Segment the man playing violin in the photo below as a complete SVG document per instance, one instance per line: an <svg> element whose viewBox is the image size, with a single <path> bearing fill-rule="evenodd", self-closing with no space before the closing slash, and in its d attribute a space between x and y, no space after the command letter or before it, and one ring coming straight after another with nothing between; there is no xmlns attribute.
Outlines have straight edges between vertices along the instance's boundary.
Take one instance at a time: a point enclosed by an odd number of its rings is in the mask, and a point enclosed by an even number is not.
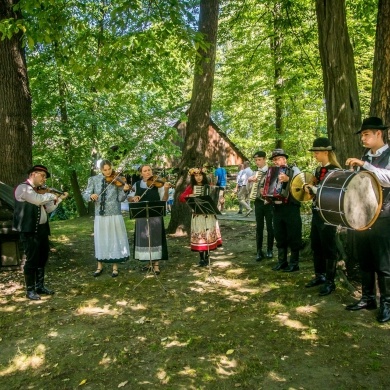
<svg viewBox="0 0 390 390"><path fill-rule="evenodd" d="M62 200L68 196L68 193L58 194L47 192L42 194L37 191L38 188L43 186L50 174L45 166L41 165L36 165L27 171L29 175L27 180L16 187L15 192L15 206L13 222L13 229L20 232L20 238L23 245L26 257L26 261L24 267L24 274L26 286L26 297L32 300L39 300L41 295L51 295L55 292L49 289L44 286L45 268L49 254L49 239L50 231L48 219L48 214L56 209Z"/></svg>

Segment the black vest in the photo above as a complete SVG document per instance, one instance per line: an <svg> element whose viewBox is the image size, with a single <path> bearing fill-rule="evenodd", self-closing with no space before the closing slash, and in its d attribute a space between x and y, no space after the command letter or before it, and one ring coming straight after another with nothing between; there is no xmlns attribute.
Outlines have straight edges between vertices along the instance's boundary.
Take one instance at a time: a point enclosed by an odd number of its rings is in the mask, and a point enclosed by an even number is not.
<svg viewBox="0 0 390 390"><path fill-rule="evenodd" d="M390 156L390 148L387 148L381 155L377 157L372 157L371 163L369 160L369 156L365 155L361 159L368 162L375 167L384 169L388 165ZM390 217L390 187L382 187L383 195L383 201L381 211L378 218L385 217ZM364 167L360 169L365 170Z"/></svg>
<svg viewBox="0 0 390 390"><path fill-rule="evenodd" d="M25 233L37 233L41 216L41 206L38 206L25 201L26 202L20 202L15 199L15 205L13 219L13 229ZM46 223L49 234L50 234L49 226L48 221ZM23 183L32 186L27 182Z"/></svg>

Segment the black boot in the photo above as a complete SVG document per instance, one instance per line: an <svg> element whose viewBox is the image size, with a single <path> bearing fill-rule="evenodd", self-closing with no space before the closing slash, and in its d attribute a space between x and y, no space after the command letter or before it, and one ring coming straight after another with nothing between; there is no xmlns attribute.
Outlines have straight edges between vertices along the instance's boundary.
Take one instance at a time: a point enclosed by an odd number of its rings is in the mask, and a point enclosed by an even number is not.
<svg viewBox="0 0 390 390"><path fill-rule="evenodd" d="M284 269L288 267L287 258L287 248L278 248L278 264L271 269L277 271Z"/></svg>
<svg viewBox="0 0 390 390"><path fill-rule="evenodd" d="M294 250L296 251L291 250L290 261L290 263L288 267L283 270L285 272L292 272L299 271L299 249L298 251Z"/></svg>
<svg viewBox="0 0 390 390"><path fill-rule="evenodd" d="M336 288L336 286L334 282L336 270L336 259L327 259L326 262L326 281L322 288L320 289L319 294L321 296L325 296L331 294Z"/></svg>
<svg viewBox="0 0 390 390"><path fill-rule="evenodd" d="M324 284L326 280L325 275L325 274L320 273L316 273L314 278L308 282L305 286L305 287L310 288L319 285Z"/></svg>
<svg viewBox="0 0 390 390"><path fill-rule="evenodd" d="M382 323L386 322L390 320L390 277L384 277L382 276L378 278L378 284L380 292L380 307L379 312L377 316L377 321L381 323Z"/></svg>
<svg viewBox="0 0 390 390"><path fill-rule="evenodd" d="M26 297L31 300L39 300L41 299L39 295L36 293L35 288L35 275L34 271L30 271L26 274L25 272L24 278L25 276L26 292Z"/></svg>
<svg viewBox="0 0 390 390"><path fill-rule="evenodd" d="M207 266L207 262L205 260L205 252L201 251L203 252L199 252L200 260L198 264L199 267L202 267Z"/></svg>
<svg viewBox="0 0 390 390"><path fill-rule="evenodd" d="M36 279L35 290L38 294L47 295L53 295L54 293L54 291L47 289L44 285L45 269L43 268L38 268L36 272Z"/></svg>
<svg viewBox="0 0 390 390"><path fill-rule="evenodd" d="M346 310L355 311L365 309L372 310L377 308L377 304L375 294L375 273L373 272L361 271L362 281L362 296L360 300L356 303L351 304L346 306Z"/></svg>
<svg viewBox="0 0 390 390"><path fill-rule="evenodd" d="M258 250L257 252L256 261L259 262L265 258L265 256L262 250Z"/></svg>
<svg viewBox="0 0 390 390"><path fill-rule="evenodd" d="M273 254L272 247L271 249L267 249L266 256L266 258L273 258Z"/></svg>

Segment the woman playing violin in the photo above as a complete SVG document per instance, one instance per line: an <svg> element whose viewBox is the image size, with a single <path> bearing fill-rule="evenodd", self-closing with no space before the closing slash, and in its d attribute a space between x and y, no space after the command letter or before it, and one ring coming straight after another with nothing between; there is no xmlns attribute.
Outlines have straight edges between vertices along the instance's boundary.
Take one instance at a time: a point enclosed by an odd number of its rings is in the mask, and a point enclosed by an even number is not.
<svg viewBox="0 0 390 390"><path fill-rule="evenodd" d="M148 218L148 222L145 218L137 218L135 226L135 235L134 258L143 261L151 262L152 271L157 274L160 274L159 264L159 260L168 260L168 254L165 232L163 217L157 216ZM168 198L168 191L170 187L170 183L153 176L151 165L143 165L139 168L140 174L142 179L136 182L132 189L133 194L129 198L129 202L156 201L166 201ZM148 226L149 224L150 234L148 234ZM150 268L144 267L145 271Z"/></svg>
<svg viewBox="0 0 390 390"><path fill-rule="evenodd" d="M97 262L97 268L93 275L97 277L101 275L103 271L103 263L108 263L112 264L112 277L118 276L118 263L126 262L129 258L130 252L126 229L121 211L121 202L125 200L131 187L114 172L110 160L103 160L100 164L101 174L89 178L87 187L83 194L84 201L93 201L95 205L94 236L95 255Z"/></svg>

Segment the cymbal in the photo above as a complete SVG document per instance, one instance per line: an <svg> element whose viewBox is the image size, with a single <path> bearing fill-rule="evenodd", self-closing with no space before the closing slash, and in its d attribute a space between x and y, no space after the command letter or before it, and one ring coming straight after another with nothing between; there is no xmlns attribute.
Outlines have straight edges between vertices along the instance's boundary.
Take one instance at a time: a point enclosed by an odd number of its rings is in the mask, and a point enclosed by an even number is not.
<svg viewBox="0 0 390 390"><path fill-rule="evenodd" d="M313 197L312 195L306 192L305 193L304 186L306 184L312 184L313 179L313 175L309 172L301 172L294 176L291 182L290 188L290 192L291 194L294 198L295 199L300 202L307 201L311 200Z"/></svg>

